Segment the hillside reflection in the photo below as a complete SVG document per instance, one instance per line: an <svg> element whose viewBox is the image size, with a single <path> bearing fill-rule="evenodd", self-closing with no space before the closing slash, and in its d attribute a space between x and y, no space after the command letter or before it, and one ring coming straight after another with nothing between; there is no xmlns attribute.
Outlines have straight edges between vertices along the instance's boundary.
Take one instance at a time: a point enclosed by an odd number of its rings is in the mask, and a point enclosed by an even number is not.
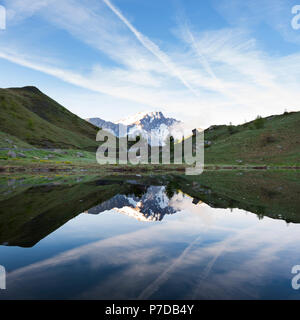
<svg viewBox="0 0 300 320"><path fill-rule="evenodd" d="M299 189L295 184L297 180L297 173L292 176L283 174L276 177L271 175L272 185L268 185L268 178L251 174L247 177L242 177L236 174L219 174L190 177L177 175L153 176L146 176L142 177L130 176L79 177L75 176L63 177L44 177L40 178L32 177L2 178L0 188L0 244L8 246L33 247L39 241L59 228L71 219L83 212L95 215L111 210L145 222L155 222L162 221L166 216L173 215L187 208L191 211L201 210L201 203L207 204L213 208L239 208L256 214L260 220L265 216L294 223L300 223L300 200Z"/></svg>

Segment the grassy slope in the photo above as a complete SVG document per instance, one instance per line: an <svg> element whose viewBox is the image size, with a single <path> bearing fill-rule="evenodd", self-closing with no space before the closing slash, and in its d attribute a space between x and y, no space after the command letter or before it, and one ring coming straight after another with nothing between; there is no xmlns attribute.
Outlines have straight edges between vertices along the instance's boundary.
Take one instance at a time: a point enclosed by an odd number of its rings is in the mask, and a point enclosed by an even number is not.
<svg viewBox="0 0 300 320"><path fill-rule="evenodd" d="M260 129L256 129L253 121L239 126L232 127L234 133L230 134L228 126L216 126L213 130L205 129L205 140L211 141L212 145L205 149L205 164L237 164L237 160L243 160L242 164L287 164L291 165L300 164L300 112L294 112L281 115L269 117L264 119L264 127Z"/></svg>
<svg viewBox="0 0 300 320"><path fill-rule="evenodd" d="M19 148L25 149L29 149L34 148L33 146L25 142L18 138L7 133L1 132L0 130L0 148L8 148L13 149L15 145L16 146ZM0 126L1 128L1 124ZM6 153L7 155L7 152Z"/></svg>
<svg viewBox="0 0 300 320"><path fill-rule="evenodd" d="M26 87L22 88L0 89L0 131L15 137L31 145L39 147L83 149L88 150L95 150L97 146L95 139L96 135L98 129L89 123L76 116L34 87Z"/></svg>

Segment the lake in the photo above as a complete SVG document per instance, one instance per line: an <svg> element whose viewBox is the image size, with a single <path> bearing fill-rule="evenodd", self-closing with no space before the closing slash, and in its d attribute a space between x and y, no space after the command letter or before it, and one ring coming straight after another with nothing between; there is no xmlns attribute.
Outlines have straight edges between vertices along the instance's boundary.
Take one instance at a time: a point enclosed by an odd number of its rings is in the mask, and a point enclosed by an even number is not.
<svg viewBox="0 0 300 320"><path fill-rule="evenodd" d="M22 176L18 175L0 176L0 264L6 269L6 290L0 290L0 299L300 299L300 291L292 287L292 267L300 264L300 203L299 172L209 172L197 177L170 174L162 175L106 175L98 176L38 175Z"/></svg>

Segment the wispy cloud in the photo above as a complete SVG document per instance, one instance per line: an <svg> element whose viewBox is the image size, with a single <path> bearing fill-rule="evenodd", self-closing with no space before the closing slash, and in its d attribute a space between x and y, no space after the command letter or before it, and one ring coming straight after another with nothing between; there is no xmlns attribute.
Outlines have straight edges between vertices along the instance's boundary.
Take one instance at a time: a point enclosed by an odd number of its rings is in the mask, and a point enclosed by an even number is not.
<svg viewBox="0 0 300 320"><path fill-rule="evenodd" d="M278 37L282 37L282 40L297 44L300 44L300 33L291 28L291 21L292 17L291 10L294 5L298 3L293 0L263 0L241 1L213 0L216 8L222 17L226 19L230 25L241 28L245 28L252 31L252 30L256 31L258 26L259 30L265 27L272 29L276 32Z"/></svg>
<svg viewBox="0 0 300 320"><path fill-rule="evenodd" d="M98 1L59 0L29 1L12 0L7 3L9 22L20 23L7 29L7 37L0 39L1 48L0 53L1 58L47 74L77 86L117 98L126 100L127 107L129 101L156 109L160 108L187 121L193 126L205 126L230 122L237 123L252 119L259 114L264 115L283 112L284 108L299 109L297 103L300 99L299 86L300 74L294 66L299 64L300 56L298 52L285 56L273 55L265 51L250 32L238 25L233 27L207 31L198 30L196 26L186 20L181 22L174 31L177 41L171 45L164 43L164 51L145 35L135 28L119 9L108 0ZM91 48L99 53L99 58L92 61L84 60L85 68L68 61L74 52L65 52L62 61L56 61L60 47L55 47L52 51L40 44L40 39L35 43L20 42L19 33L14 34L13 30L20 30L28 17L34 15L66 32L82 44L82 50ZM82 111L82 116L87 116L86 109Z"/></svg>
<svg viewBox="0 0 300 320"><path fill-rule="evenodd" d="M180 79L180 80L191 92L197 96L198 94L183 76L168 56L163 52L161 50L158 46L136 29L124 16L119 9L114 6L109 0L103 0L103 1L119 18L129 29L141 43L141 44L158 58L174 75Z"/></svg>

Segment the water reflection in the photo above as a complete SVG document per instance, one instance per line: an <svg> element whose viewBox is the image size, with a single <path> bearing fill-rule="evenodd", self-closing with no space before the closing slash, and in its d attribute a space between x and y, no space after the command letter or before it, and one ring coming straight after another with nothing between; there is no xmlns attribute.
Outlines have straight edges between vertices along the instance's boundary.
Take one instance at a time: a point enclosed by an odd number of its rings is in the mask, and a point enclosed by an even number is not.
<svg viewBox="0 0 300 320"><path fill-rule="evenodd" d="M178 176L128 178L104 177L78 181L51 181L35 187L22 181L19 186L16 180L14 190L4 196L1 202L1 241L7 245L0 247L0 263L8 270L7 290L0 293L0 298L87 299L238 299L281 298L299 299L300 293L291 288L291 267L300 263L300 251L297 244L300 239L300 226L297 213L299 206L298 190L290 191L288 201L283 198L284 193L271 194L272 201L268 202L271 190L278 188L276 184L266 191L253 183L253 190L249 186L240 186L238 199L236 186L230 177L232 191L228 192L216 178L212 183ZM286 189L290 180L284 180ZM20 246L33 247L25 250ZM291 187L296 179L291 179ZM285 204L286 211L281 211ZM252 213L244 208L251 208ZM248 193L242 192L245 187ZM282 184L282 179L277 183Z"/></svg>
<svg viewBox="0 0 300 320"><path fill-rule="evenodd" d="M140 221L161 221L166 214L172 214L178 211L172 206L166 193L166 186L149 186L140 197L134 194L126 195L121 195L119 194L106 201L101 204L90 209L86 212L93 214L98 214L107 210L115 209L117 211L121 213L135 218Z"/></svg>

